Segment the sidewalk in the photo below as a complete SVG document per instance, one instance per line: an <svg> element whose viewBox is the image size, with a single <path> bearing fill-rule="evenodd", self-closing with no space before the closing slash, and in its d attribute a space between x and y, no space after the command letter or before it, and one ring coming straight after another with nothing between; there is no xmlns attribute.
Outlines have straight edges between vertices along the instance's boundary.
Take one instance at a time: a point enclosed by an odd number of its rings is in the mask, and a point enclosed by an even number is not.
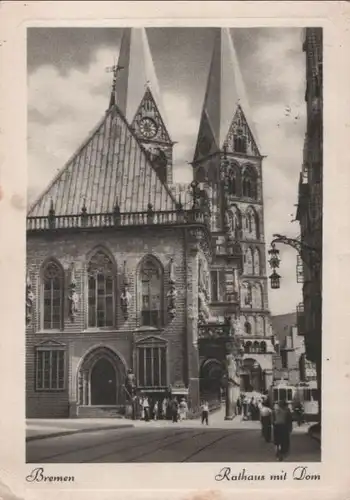
<svg viewBox="0 0 350 500"><path fill-rule="evenodd" d="M134 426L132 421L124 419L104 419L26 419L26 442L30 441L52 437L57 437L66 435L79 433L122 428L130 428Z"/></svg>

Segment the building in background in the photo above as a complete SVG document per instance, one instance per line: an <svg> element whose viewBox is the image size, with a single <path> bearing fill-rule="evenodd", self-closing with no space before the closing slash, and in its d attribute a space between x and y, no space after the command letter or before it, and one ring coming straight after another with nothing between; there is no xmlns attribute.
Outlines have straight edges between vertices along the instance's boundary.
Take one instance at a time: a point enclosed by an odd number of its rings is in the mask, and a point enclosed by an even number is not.
<svg viewBox="0 0 350 500"><path fill-rule="evenodd" d="M297 317L295 313L274 316L271 318L276 350L274 366L274 381L284 380L292 385L296 385L302 382L314 382L316 379L316 369L315 364L311 362L306 358L305 350L304 337L299 334L297 326Z"/></svg>
<svg viewBox="0 0 350 500"><path fill-rule="evenodd" d="M125 387L132 378L139 394L146 394L155 400L171 395L186 396L193 411L199 408L200 391L212 398L220 397L221 386L226 383L230 418L240 390L262 392L272 384L272 360L274 352L268 304L265 256L262 161L229 29L217 29L193 164L194 182L187 186L173 184L172 165L174 143L164 109L145 29L124 29L118 64L112 70L114 78L109 107L98 125L30 209L27 217L26 352L27 417L109 416L123 408L129 395Z"/></svg>
<svg viewBox="0 0 350 500"><path fill-rule="evenodd" d="M322 342L322 208L323 154L323 122L322 118L323 102L323 63L322 28L306 28L303 48L306 58L306 87L305 96L307 111L307 128L305 137L303 167L300 175L298 207L296 217L300 224L303 267L303 302L297 307L297 324L299 334L304 336L306 355L307 359L316 364L318 388L321 389Z"/></svg>

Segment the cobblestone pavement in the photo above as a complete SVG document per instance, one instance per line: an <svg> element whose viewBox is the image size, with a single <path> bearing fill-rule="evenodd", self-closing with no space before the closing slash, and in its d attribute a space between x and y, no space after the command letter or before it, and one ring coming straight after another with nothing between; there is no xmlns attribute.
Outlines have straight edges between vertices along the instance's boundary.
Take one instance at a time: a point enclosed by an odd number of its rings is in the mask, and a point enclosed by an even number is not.
<svg viewBox="0 0 350 500"><path fill-rule="evenodd" d="M224 421L222 410L211 416L209 426L202 426L198 420L175 423L169 422L133 422L134 427L107 428L111 421L102 423L99 431L93 430L62 436L29 441L27 445L27 463L105 463L128 462L270 462L275 461L273 444L265 443L261 436L259 422L244 422L239 417L231 421ZM307 435L307 425L293 430L291 442L291 452L286 461L293 462L320 462L320 445ZM96 421L90 424L92 429L96 429ZM79 427L79 422L75 421L75 429ZM88 425L85 419L81 425Z"/></svg>

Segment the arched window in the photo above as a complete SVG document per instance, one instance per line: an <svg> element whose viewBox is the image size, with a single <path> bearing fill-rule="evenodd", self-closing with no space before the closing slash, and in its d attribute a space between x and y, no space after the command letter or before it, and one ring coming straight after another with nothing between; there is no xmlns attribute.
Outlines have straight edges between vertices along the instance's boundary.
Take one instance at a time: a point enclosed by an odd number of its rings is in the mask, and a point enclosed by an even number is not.
<svg viewBox="0 0 350 500"><path fill-rule="evenodd" d="M249 247L245 249L244 260L244 274L247 275L252 275L253 273L253 252L251 248Z"/></svg>
<svg viewBox="0 0 350 500"><path fill-rule="evenodd" d="M64 272L61 266L55 261L48 261L43 268L42 277L43 299L43 320L42 325L44 330L55 330L63 328L64 308L63 306L64 302Z"/></svg>
<svg viewBox="0 0 350 500"><path fill-rule="evenodd" d="M157 260L150 256L147 256L142 262L140 267L139 276L141 292L140 302L141 302L140 320L141 326L159 327L162 323L162 277L163 275L161 265Z"/></svg>
<svg viewBox="0 0 350 500"><path fill-rule="evenodd" d="M116 271L115 266L110 257L102 250L98 250L89 261L88 268L88 327L113 327L115 324L115 291L116 285L115 281Z"/></svg>
<svg viewBox="0 0 350 500"><path fill-rule="evenodd" d="M238 131L238 132L234 137L234 148L235 152L242 153L246 153L247 149L247 138Z"/></svg>
<svg viewBox="0 0 350 500"><path fill-rule="evenodd" d="M252 333L252 327L249 321L245 321L244 325L244 329L245 333L250 334Z"/></svg>
<svg viewBox="0 0 350 500"><path fill-rule="evenodd" d="M244 346L244 349L245 353L250 353L251 349L251 342L249 341L250 342L246 342Z"/></svg>
<svg viewBox="0 0 350 500"><path fill-rule="evenodd" d="M265 325L264 318L261 316L257 316L256 319L256 334L264 336L265 334Z"/></svg>
<svg viewBox="0 0 350 500"><path fill-rule="evenodd" d="M247 236L248 237L252 239L259 239L260 235L259 228L259 219L258 215L253 207L251 207L251 206L247 208L245 215L246 224L245 225Z"/></svg>
<svg viewBox="0 0 350 500"><path fill-rule="evenodd" d="M236 239L240 239L241 235L242 223L241 213L238 207L234 205L233 205L230 210L230 227L231 231Z"/></svg>
<svg viewBox="0 0 350 500"><path fill-rule="evenodd" d="M229 194L236 196L239 195L239 177L240 175L239 168L235 163L231 163L228 178L228 188Z"/></svg>
<svg viewBox="0 0 350 500"><path fill-rule="evenodd" d="M256 248L254 249L253 258L253 267L254 275L256 276L260 276L261 272L260 266L261 266L260 252L258 248Z"/></svg>
<svg viewBox="0 0 350 500"><path fill-rule="evenodd" d="M256 309L262 309L262 288L260 284L258 283L256 283L253 288L253 307Z"/></svg>
<svg viewBox="0 0 350 500"><path fill-rule="evenodd" d="M266 344L265 342L261 342L260 345L260 349L262 353L266 353Z"/></svg>
<svg viewBox="0 0 350 500"><path fill-rule="evenodd" d="M253 344L253 352L258 353L260 349L259 343L256 340Z"/></svg>
<svg viewBox="0 0 350 500"><path fill-rule="evenodd" d="M257 174L255 170L251 165L247 166L243 174L242 182L242 186L243 196L255 199L257 199L257 184L258 180L257 178Z"/></svg>

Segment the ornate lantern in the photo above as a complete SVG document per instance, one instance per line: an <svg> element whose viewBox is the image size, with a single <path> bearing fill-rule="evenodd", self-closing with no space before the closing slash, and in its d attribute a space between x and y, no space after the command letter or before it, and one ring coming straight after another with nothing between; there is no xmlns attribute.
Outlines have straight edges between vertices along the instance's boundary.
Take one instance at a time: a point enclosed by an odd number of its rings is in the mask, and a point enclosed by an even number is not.
<svg viewBox="0 0 350 500"><path fill-rule="evenodd" d="M271 246L271 248L268 252L269 256L270 254L269 264L272 269L280 268L279 267L280 261L279 254L279 250L276 248L274 242Z"/></svg>
<svg viewBox="0 0 350 500"><path fill-rule="evenodd" d="M280 287L280 282L281 276L274 270L270 276L269 276L271 288L274 289L279 289Z"/></svg>

